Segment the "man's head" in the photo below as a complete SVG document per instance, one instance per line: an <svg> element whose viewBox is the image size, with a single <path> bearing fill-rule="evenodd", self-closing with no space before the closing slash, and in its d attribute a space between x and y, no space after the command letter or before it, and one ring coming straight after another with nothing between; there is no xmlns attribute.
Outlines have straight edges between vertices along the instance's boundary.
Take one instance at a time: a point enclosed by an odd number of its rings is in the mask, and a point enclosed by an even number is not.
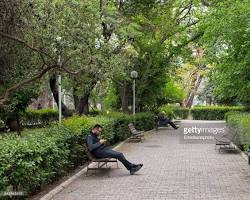
<svg viewBox="0 0 250 200"><path fill-rule="evenodd" d="M95 133L93 134L99 135L102 131L103 127L101 125L97 124L92 128L92 133Z"/></svg>
<svg viewBox="0 0 250 200"><path fill-rule="evenodd" d="M165 111L161 111L160 113L164 115L166 115Z"/></svg>

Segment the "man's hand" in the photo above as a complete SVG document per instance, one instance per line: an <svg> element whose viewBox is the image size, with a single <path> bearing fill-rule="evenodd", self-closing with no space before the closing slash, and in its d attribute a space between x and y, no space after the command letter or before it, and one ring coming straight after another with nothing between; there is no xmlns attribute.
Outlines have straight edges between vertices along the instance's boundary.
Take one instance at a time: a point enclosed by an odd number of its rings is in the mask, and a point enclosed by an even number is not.
<svg viewBox="0 0 250 200"><path fill-rule="evenodd" d="M101 144L105 144L107 141L108 140L102 139L99 141Z"/></svg>

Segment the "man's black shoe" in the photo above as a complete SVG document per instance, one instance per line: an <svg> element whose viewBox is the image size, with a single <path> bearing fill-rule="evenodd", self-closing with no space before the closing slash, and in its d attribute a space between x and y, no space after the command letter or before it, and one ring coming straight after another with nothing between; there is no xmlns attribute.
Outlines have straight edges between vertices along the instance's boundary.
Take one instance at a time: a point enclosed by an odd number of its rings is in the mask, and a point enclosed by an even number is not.
<svg viewBox="0 0 250 200"><path fill-rule="evenodd" d="M144 164L139 164L136 166L131 168L130 171L131 176L132 175L136 172L140 170L143 165Z"/></svg>
<svg viewBox="0 0 250 200"><path fill-rule="evenodd" d="M132 164L132 168L134 168L140 165L143 166L143 164Z"/></svg>

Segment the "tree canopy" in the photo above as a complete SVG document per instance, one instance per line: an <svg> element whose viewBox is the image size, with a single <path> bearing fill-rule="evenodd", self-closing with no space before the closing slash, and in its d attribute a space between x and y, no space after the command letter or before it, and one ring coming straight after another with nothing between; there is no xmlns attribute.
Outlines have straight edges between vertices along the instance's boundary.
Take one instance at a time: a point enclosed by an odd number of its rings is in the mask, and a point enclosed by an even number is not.
<svg viewBox="0 0 250 200"><path fill-rule="evenodd" d="M203 22L200 27L200 29L204 30L204 35L201 41L201 43L206 50L207 62L211 63L213 67L210 72L210 81L209 85L212 89L212 93L216 101L220 103L232 104L237 102L242 103L250 103L250 67L249 69L250 61L250 1L229 1L223 1L217 4L217 6L211 8L207 18Z"/></svg>
<svg viewBox="0 0 250 200"><path fill-rule="evenodd" d="M63 87L73 92L76 112L80 115L89 113L89 98L101 100L108 108L111 104L117 109L122 108L123 112L128 112L132 99L131 92L132 84L131 71L136 70L139 76L136 82L137 107L138 111L151 110L165 103L174 103L178 102L190 108L202 79L208 75L209 94L219 103L237 102L244 103L249 102L249 33L249 1L188 0L169 0L163 1L149 0L145 1L139 0L95 0L87 1L77 0L71 1L61 0L0 1L0 43L1 47L0 58L0 105L2 112L9 113L24 110L32 98L36 98L45 85L49 84L54 97L58 104L57 77L58 73L63 75ZM202 50L202 57L194 57L193 52ZM67 107L63 105L63 114L67 116ZM186 74L179 74L182 70ZM185 65L190 67L185 70Z"/></svg>

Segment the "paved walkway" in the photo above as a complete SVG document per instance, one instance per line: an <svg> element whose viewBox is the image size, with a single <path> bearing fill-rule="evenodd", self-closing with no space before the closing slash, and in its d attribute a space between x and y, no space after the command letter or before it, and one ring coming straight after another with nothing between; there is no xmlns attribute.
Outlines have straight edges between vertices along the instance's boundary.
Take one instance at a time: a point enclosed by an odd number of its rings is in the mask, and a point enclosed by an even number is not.
<svg viewBox="0 0 250 200"><path fill-rule="evenodd" d="M131 176L125 168L120 163L120 169L113 169L108 172L100 172L86 177L85 175L79 178L52 199L57 200L96 200L100 199L105 200L141 200L139 199L147 200L207 200L250 200L250 168L247 163L239 154L225 152L219 154L214 148L214 144L180 144L178 134L181 134L182 129L178 130L166 129L162 129L155 133L149 134L143 143L125 144L118 150L122 151L129 160L144 164L143 168L135 175ZM216 123L188 121L182 123L182 127L192 124L205 127L210 126L218 127L226 125L223 123Z"/></svg>

